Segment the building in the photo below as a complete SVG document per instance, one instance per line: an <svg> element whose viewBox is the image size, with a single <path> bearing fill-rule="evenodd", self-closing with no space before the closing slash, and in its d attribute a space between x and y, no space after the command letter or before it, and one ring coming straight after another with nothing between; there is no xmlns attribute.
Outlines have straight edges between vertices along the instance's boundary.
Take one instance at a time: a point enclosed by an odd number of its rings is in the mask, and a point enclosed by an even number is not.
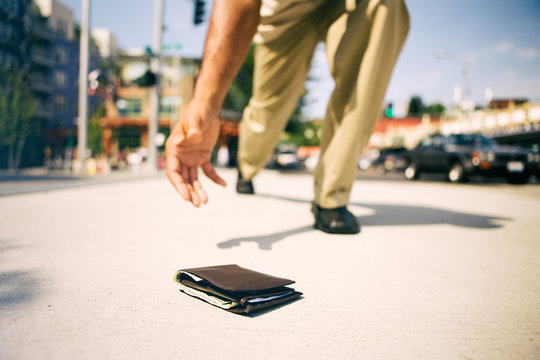
<svg viewBox="0 0 540 360"><path fill-rule="evenodd" d="M78 115L79 77L79 29L74 19L73 11L69 8L54 0L34 0L34 8L32 16L31 57L31 84L39 103L36 115L43 127L43 147L50 148L52 156L71 157L71 150L76 144L76 139ZM96 43L90 40L89 71L99 69L101 57ZM100 95L89 96L88 112L91 117L104 100Z"/></svg>
<svg viewBox="0 0 540 360"><path fill-rule="evenodd" d="M0 0L0 65L10 71L19 69L27 80L37 104L32 128L33 132L27 139L21 166L37 166L43 164L45 152L53 157L57 156L66 157L66 148L75 146L78 111L79 64L79 31L71 9L54 0ZM97 45L90 41L89 71L99 68L101 59ZM89 113L91 117L104 99L98 94L89 97Z"/></svg>
<svg viewBox="0 0 540 360"><path fill-rule="evenodd" d="M104 59L109 59L118 56L119 50L116 39L112 34L109 29L103 28L96 28L91 30L91 35L95 42L99 50L100 56Z"/></svg>
<svg viewBox="0 0 540 360"><path fill-rule="evenodd" d="M141 52L137 53L132 52L128 54L120 55L117 60L118 72L117 77L114 82L115 90L107 94L106 111L101 123L104 133L104 154L115 159L124 156L131 151L148 145L148 125L150 110L150 87L139 86L137 82L149 69L150 58ZM175 57L162 57L160 106L159 119L159 132L167 136L178 120L183 106L191 99L195 80L200 67L200 59L195 59Z"/></svg>
<svg viewBox="0 0 540 360"><path fill-rule="evenodd" d="M73 11L67 7L53 0L34 0L39 10L39 14L34 15L32 23L32 38L31 61L32 87L39 101L37 116L43 120L44 129L60 129L67 130L75 128L78 111L78 66L79 48L78 39L75 33L75 25Z"/></svg>
<svg viewBox="0 0 540 360"><path fill-rule="evenodd" d="M0 0L0 66L8 68L28 68L28 47L29 19L27 10L30 5L30 0Z"/></svg>
<svg viewBox="0 0 540 360"><path fill-rule="evenodd" d="M375 126L373 133L370 138L368 147L373 148L383 148L401 146L409 148L414 147L425 135L439 130L441 122L440 117L432 117L425 114L421 117L395 118L380 117Z"/></svg>

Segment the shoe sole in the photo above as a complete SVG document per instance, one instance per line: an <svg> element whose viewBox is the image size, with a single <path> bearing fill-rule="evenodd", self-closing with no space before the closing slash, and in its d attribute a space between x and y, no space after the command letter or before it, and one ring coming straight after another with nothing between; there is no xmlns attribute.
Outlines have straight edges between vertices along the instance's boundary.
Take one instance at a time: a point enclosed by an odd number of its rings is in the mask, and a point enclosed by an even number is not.
<svg viewBox="0 0 540 360"><path fill-rule="evenodd" d="M356 230L342 229L343 230L337 229L336 230L328 229L324 228L316 224L314 224L314 228L318 230L322 231L326 233L333 234L352 235L357 234L361 232L360 229Z"/></svg>

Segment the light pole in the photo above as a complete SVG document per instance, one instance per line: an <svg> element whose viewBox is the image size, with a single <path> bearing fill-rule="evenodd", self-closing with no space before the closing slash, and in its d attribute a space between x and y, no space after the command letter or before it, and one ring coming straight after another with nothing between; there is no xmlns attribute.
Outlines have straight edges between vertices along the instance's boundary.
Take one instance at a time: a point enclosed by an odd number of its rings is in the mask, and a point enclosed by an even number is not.
<svg viewBox="0 0 540 360"><path fill-rule="evenodd" d="M80 53L79 76L79 98L78 121L78 141L77 158L80 165L80 171L84 173L86 172L85 160L86 160L88 112L88 60L89 38L89 16L90 0L82 0L81 28L80 37Z"/></svg>
<svg viewBox="0 0 540 360"><path fill-rule="evenodd" d="M438 59L453 59L463 62L464 91L464 95L460 105L465 112L465 113L468 118L470 111L474 110L474 101L472 100L471 79L471 60L461 57L456 57L451 54L440 51L435 52L435 57Z"/></svg>
<svg viewBox="0 0 540 360"><path fill-rule="evenodd" d="M156 137L158 132L159 124L160 98L160 92L161 88L160 84L161 76L161 53L162 41L163 19L163 0L155 0L154 27L154 32L152 48L153 55L151 59L150 69L156 76L156 82L150 91L150 110L148 126L148 149L147 166L149 171L153 172L157 170L157 154Z"/></svg>

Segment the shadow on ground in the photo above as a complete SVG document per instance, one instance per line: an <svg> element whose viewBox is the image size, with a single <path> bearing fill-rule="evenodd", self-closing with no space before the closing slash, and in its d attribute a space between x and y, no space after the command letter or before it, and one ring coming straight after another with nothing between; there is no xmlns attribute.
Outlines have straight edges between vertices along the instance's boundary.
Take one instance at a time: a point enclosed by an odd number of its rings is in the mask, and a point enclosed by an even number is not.
<svg viewBox="0 0 540 360"><path fill-rule="evenodd" d="M397 205L366 203L352 203L349 205L368 208L373 210L374 214L357 217L362 227L377 226L437 225L444 224L476 229L494 229L502 227L500 221L508 221L513 220L508 218L480 215L453 211L431 207L408 205ZM239 246L243 243L257 243L261 250L271 250L273 244L290 236L314 230L312 225L305 226L258 236L233 238L218 244L218 247L223 249ZM310 204L310 201L267 194L259 194L256 196L292 202Z"/></svg>
<svg viewBox="0 0 540 360"><path fill-rule="evenodd" d="M0 239L0 258L1 262L0 275L0 309L24 304L29 302L34 299L38 289L39 289L40 283L35 273L31 271L13 270L4 270L7 263L9 263L9 252L18 250L23 247L18 245L16 240L11 239Z"/></svg>

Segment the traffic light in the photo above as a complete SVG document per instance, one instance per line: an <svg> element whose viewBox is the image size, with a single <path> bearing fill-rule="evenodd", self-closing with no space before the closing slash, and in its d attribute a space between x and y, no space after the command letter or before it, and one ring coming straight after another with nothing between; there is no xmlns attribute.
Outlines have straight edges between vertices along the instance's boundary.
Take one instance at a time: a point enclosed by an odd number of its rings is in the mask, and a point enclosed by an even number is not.
<svg viewBox="0 0 540 360"><path fill-rule="evenodd" d="M147 70L142 76L134 80L135 84L141 87L151 87L155 85L156 85L157 81L156 74L155 74L149 70Z"/></svg>
<svg viewBox="0 0 540 360"><path fill-rule="evenodd" d="M388 103L387 108L385 110L385 116L388 118L393 118L393 105L392 103Z"/></svg>
<svg viewBox="0 0 540 360"><path fill-rule="evenodd" d="M195 0L194 13L194 18L193 20L195 25L197 25L203 22L203 18L205 13L205 1L201 0Z"/></svg>

